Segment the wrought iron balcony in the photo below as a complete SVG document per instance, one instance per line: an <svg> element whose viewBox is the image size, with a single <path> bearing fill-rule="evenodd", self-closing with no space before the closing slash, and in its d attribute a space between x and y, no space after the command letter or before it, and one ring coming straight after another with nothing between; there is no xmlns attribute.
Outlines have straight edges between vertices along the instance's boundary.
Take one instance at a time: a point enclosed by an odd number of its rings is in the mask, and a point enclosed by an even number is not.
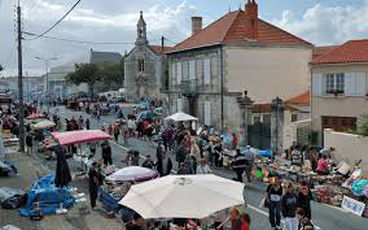
<svg viewBox="0 0 368 230"><path fill-rule="evenodd" d="M198 95L199 86L198 85L197 80L182 80L181 85L182 92L183 92L185 96L190 97L194 97Z"/></svg>

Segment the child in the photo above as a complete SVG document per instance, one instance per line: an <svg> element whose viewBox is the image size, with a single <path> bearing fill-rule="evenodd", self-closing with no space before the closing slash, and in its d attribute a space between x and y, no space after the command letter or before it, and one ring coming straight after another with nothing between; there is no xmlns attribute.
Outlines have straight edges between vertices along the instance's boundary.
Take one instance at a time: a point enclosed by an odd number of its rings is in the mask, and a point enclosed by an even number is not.
<svg viewBox="0 0 368 230"><path fill-rule="evenodd" d="M245 213L243 213L240 218L241 218L242 225L241 226L241 230L249 230L250 224L251 224L251 220L249 215Z"/></svg>

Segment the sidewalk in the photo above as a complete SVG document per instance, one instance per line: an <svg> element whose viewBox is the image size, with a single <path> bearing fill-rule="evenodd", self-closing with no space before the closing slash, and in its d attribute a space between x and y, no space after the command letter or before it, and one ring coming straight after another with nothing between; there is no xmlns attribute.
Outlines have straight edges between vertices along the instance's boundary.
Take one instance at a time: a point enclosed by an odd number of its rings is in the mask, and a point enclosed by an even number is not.
<svg viewBox="0 0 368 230"><path fill-rule="evenodd" d="M64 215L53 215L47 216L41 221L31 221L29 218L21 216L18 210L8 210L0 208L0 227L10 224L15 226L23 230L55 230L53 229L62 230L98 230L102 229L109 230L116 230L124 229L124 226L115 218L109 218L105 217L105 212L100 208L95 211L91 211L85 214L80 212L77 207L73 207ZM42 176L52 172L46 164L39 158L27 155L23 153L14 153L9 155L9 159L18 167L19 174L14 177L0 177L0 188L5 186L15 188L20 188L26 191L39 176ZM84 192L86 189L84 184L87 184L85 177L84 179L75 179L74 185ZM89 199L88 192L86 198Z"/></svg>

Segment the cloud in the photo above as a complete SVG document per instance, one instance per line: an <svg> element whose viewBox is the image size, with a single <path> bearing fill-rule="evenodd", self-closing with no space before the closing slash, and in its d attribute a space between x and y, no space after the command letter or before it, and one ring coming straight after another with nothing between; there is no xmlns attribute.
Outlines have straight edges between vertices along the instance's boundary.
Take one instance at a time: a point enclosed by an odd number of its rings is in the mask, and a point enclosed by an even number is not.
<svg viewBox="0 0 368 230"><path fill-rule="evenodd" d="M362 6L353 7L351 6L325 6L321 4L317 4L311 8L307 9L301 18L297 18L292 11L287 10L283 12L280 19L273 20L273 23L317 45L322 45L339 44L351 39L368 38L368 0L365 0Z"/></svg>
<svg viewBox="0 0 368 230"><path fill-rule="evenodd" d="M129 51L133 47L136 37L136 25L139 18L139 11L144 9L144 17L147 23L148 37L151 44L160 44L159 40L162 35L167 37L172 41L178 42L186 38L190 31L190 17L198 12L197 8L187 0L182 0L177 3L165 0L141 0L137 1L125 0L114 1L115 4L108 4L104 1L98 0L89 0L87 1L82 1L68 17L53 30L48 34L49 36L84 40L111 42L132 42L128 45L103 45L77 44L45 39L38 39L34 41L24 41L24 68L30 75L44 72L44 63L34 59L35 56L52 57L58 55L59 59L50 63L51 66L57 66L76 59L93 48L94 50L109 51L124 53L125 50ZM32 1L24 1L23 7L24 31L36 33L40 33L47 29L63 15L74 3L74 1L56 0L36 0ZM6 36L1 38L0 50L5 51L10 54L9 44L14 44L14 34L12 26L13 16L11 13L7 13L7 23L0 21L0 27L7 26ZM13 57L12 65L6 70L6 74L16 74L16 59ZM8 8L13 7L5 1L0 0L0 2L6 5L0 12L11 12ZM0 57L0 63L6 62L9 57Z"/></svg>

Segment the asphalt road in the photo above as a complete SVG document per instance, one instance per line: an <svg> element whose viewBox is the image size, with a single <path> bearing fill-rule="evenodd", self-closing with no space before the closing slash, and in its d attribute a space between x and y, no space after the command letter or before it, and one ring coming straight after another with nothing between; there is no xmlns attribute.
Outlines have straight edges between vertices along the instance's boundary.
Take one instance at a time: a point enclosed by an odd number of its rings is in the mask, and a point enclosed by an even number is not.
<svg viewBox="0 0 368 230"><path fill-rule="evenodd" d="M322 230L362 230L368 228L368 219L360 217L350 213L344 212L343 210L320 203L312 202L312 218L314 223ZM252 220L251 229L263 230L270 229L267 210L259 207L259 205L264 195L265 187L264 183L254 182L251 184L246 184L246 193L248 205L247 211L251 217ZM128 145L123 147L122 143L117 144L111 140L111 144L113 155L113 160L115 165L122 166L121 160L125 159L127 149L134 149L139 151L143 155L150 154L155 161L156 149L156 145L151 143L136 139L130 139ZM98 129L116 121L115 116L102 116L100 121L98 121L87 114L83 112L68 110L63 107L58 107L57 111L57 115L64 118L70 118L74 116L77 120L81 114L85 120L88 116L91 123L91 129ZM236 176L234 173L228 170L218 169L213 169L216 174L230 179ZM78 165L70 158L71 170L77 170ZM100 149L97 150L96 158L100 158ZM50 108L51 113L55 112L55 108ZM174 160L176 158L171 153L170 157Z"/></svg>

